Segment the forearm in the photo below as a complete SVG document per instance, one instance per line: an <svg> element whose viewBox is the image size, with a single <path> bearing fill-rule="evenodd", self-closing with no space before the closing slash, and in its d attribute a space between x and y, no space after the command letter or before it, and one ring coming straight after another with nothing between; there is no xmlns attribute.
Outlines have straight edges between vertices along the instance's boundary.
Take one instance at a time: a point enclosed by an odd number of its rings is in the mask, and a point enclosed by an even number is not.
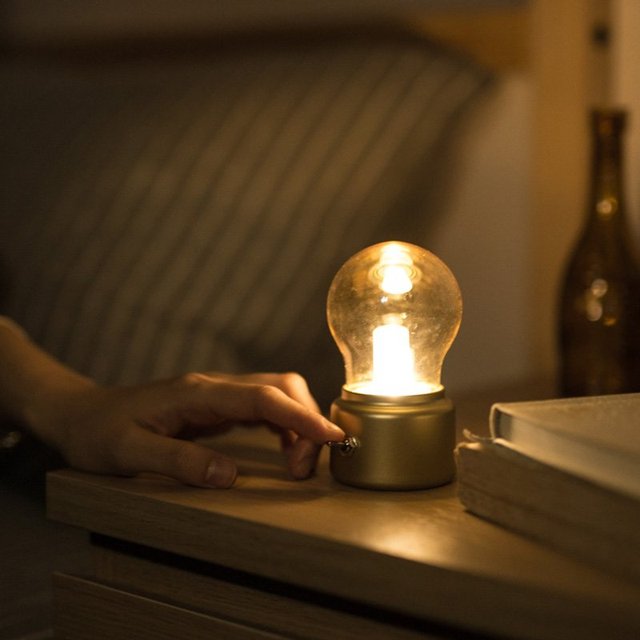
<svg viewBox="0 0 640 640"><path fill-rule="evenodd" d="M56 421L64 410L65 399L93 385L91 381L68 368L44 352L16 325L0 316L0 414L15 421L51 446L58 447L62 436L59 425Z"/></svg>

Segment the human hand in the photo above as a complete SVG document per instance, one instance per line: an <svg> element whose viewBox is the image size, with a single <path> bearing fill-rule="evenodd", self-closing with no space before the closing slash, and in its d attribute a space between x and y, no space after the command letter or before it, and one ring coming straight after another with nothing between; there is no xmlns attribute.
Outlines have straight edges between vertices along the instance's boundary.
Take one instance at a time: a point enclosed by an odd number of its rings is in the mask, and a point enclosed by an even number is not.
<svg viewBox="0 0 640 640"><path fill-rule="evenodd" d="M254 374L242 376L191 373L174 379L129 387L101 387L87 381L70 391L45 399L47 425L44 431L57 434L54 443L71 466L86 471L132 475L145 471L157 472L194 486L228 488L234 483L237 473L234 461L203 445L182 439L185 435L214 433L234 424L262 424L279 433L291 476L301 480L312 473L322 444L330 440L342 440L345 434L320 414L303 378L296 374Z"/></svg>

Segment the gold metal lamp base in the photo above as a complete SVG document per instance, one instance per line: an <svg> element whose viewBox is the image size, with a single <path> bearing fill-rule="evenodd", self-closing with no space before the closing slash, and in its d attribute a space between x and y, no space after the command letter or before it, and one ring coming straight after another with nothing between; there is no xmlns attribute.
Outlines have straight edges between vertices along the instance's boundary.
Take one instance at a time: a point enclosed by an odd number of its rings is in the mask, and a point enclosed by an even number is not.
<svg viewBox="0 0 640 640"><path fill-rule="evenodd" d="M359 394L343 388L341 396L331 406L331 420L342 428L349 437L341 446L331 446L330 467L333 477L341 483L362 488L386 490L424 489L443 485L453 480L455 473L454 451L455 443L455 420L453 403L444 397L444 391L400 398Z"/></svg>

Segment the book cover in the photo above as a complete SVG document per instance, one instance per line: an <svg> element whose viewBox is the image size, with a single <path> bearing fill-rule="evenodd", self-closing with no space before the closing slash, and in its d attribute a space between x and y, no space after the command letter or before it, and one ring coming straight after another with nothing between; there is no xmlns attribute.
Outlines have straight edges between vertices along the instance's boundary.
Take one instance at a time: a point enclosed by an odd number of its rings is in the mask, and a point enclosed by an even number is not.
<svg viewBox="0 0 640 640"><path fill-rule="evenodd" d="M480 438L467 433L469 441L459 444L456 451L459 497L464 506L471 512L636 583L640 583L640 393L596 397L496 404L490 409L490 438Z"/></svg>
<svg viewBox="0 0 640 640"><path fill-rule="evenodd" d="M465 508L475 514L581 560L636 583L640 582L640 501L628 496L538 461L500 444L488 441L462 443L457 447L456 454L458 469L458 495Z"/></svg>

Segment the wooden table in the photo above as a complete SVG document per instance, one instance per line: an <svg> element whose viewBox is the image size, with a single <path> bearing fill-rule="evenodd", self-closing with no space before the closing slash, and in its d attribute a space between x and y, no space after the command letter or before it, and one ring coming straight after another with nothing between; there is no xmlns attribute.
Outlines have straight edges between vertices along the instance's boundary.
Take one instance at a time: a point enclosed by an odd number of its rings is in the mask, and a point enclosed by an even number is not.
<svg viewBox="0 0 640 640"><path fill-rule="evenodd" d="M94 476L71 471L57 471L49 476L48 511L50 518L89 530L94 558L93 572L86 576L56 575L54 589L58 637L71 639L200 638L440 638L520 637L525 638L640 638L640 586L628 584L466 513L457 499L455 485L419 492L372 492L343 487L331 479L324 459L315 478L300 483L286 479L281 457L270 437L240 430L215 442L217 448L238 459L241 474L233 490L219 491L185 487L163 477L148 476L131 479Z"/></svg>

